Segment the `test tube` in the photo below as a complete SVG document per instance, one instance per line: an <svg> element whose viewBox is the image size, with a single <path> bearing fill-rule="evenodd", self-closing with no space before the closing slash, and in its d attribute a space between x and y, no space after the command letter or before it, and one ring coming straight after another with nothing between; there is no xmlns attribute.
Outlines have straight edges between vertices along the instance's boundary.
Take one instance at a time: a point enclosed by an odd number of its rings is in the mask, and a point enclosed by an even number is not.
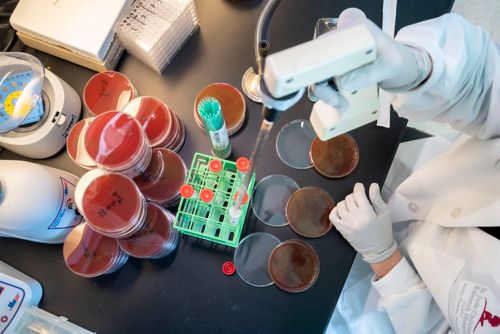
<svg viewBox="0 0 500 334"><path fill-rule="evenodd" d="M216 157L224 159L228 157L231 153L231 146L226 126L219 101L211 97L203 98L198 105L198 112L209 135L212 147L212 152Z"/></svg>

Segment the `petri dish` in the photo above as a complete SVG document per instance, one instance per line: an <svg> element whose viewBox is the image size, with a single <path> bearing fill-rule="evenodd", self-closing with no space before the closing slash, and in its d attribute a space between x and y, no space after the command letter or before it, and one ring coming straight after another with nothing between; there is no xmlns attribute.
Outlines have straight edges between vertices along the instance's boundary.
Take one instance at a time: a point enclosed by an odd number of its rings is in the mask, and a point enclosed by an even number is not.
<svg viewBox="0 0 500 334"><path fill-rule="evenodd" d="M291 239L280 243L272 252L269 259L268 266L269 274L276 286L285 291L295 293L304 291L310 288L315 282L319 275L320 267L320 262L319 257L314 249L308 244L300 240Z"/></svg>
<svg viewBox="0 0 500 334"><path fill-rule="evenodd" d="M145 190L152 187L159 181L162 176L164 172L164 163L163 156L160 150L156 149L153 149L151 159L149 164L144 172L138 176L133 179L134 181L141 191Z"/></svg>
<svg viewBox="0 0 500 334"><path fill-rule="evenodd" d="M85 178L83 182L80 180L77 185L77 192L82 192L81 201L81 210L88 224L96 231L111 237L125 237L134 233L142 226L144 219L143 214L145 203L144 198L135 184L131 179L123 175L110 173L102 175L97 174L93 177Z"/></svg>
<svg viewBox="0 0 500 334"><path fill-rule="evenodd" d="M83 98L84 104L91 114L95 116L111 110L120 110L131 100L137 96L137 92L129 79L121 73L113 71L107 71L98 73L91 77L84 87Z"/></svg>
<svg viewBox="0 0 500 334"><path fill-rule="evenodd" d="M184 162L180 156L172 150L161 148L159 148L152 150L159 153L164 164L157 164L157 168L162 168L162 172L157 174L155 170L150 170L151 175L159 175L158 180L152 180L148 185L148 182L139 183L140 190L141 190L147 200L160 204L168 204L180 196L180 189L185 182L187 172L187 168Z"/></svg>
<svg viewBox="0 0 500 334"><path fill-rule="evenodd" d="M309 157L309 153L312 143L316 136L311 124L308 120L301 119L289 122L279 131L276 141L276 148L278 155L283 162L290 167L297 169L307 169L313 166Z"/></svg>
<svg viewBox="0 0 500 334"><path fill-rule="evenodd" d="M112 171L124 173L128 176L133 177L143 172L146 168L151 158L151 148L146 135L140 124L136 119L129 115L118 111L110 111L97 116L88 127L84 139L84 146L90 157L95 161L98 166Z"/></svg>
<svg viewBox="0 0 500 334"><path fill-rule="evenodd" d="M87 169L91 169L96 167L96 163L89 155L85 148L84 143L84 138L88 127L91 123L95 117L91 117L82 120L78 122L73 126L69 132L67 139L67 144L66 146L69 157L79 166Z"/></svg>
<svg viewBox="0 0 500 334"><path fill-rule="evenodd" d="M269 274L268 265L270 254L281 242L278 238L271 234L263 232L259 232L248 235L240 241L234 255L234 262L237 273L242 280L248 284L257 287L265 287L273 284L273 281Z"/></svg>
<svg viewBox="0 0 500 334"><path fill-rule="evenodd" d="M356 167L359 161L359 150L356 142L353 137L348 134L342 134L342 135L332 138L326 141L322 141L318 138L315 139L311 145L310 152L310 158L314 168L322 175L329 178L339 178L349 175Z"/></svg>
<svg viewBox="0 0 500 334"><path fill-rule="evenodd" d="M256 186L255 186L251 204L254 215L263 223L270 226L283 226L287 224L285 213L287 203L290 197L295 191L299 189L299 185L292 179L284 175L271 175L260 180Z"/></svg>
<svg viewBox="0 0 500 334"><path fill-rule="evenodd" d="M132 100L124 107L122 111L136 118L143 127L150 142L152 147L156 147L166 140L173 127L172 120L172 113L168 107L161 101L155 98L147 96L142 96Z"/></svg>
<svg viewBox="0 0 500 334"><path fill-rule="evenodd" d="M329 218L330 211L336 206L330 195L323 189L316 187L304 187L294 192L289 199L286 208L286 218L291 228L299 235L312 238L319 237L327 233L332 227Z"/></svg>
<svg viewBox="0 0 500 334"><path fill-rule="evenodd" d="M129 257L120 249L116 240L102 235L94 231L85 223L75 227L68 235L64 243L63 250L63 255L65 263L72 272L80 276L87 277L94 277L113 272L117 270L124 265Z"/></svg>
<svg viewBox="0 0 500 334"><path fill-rule="evenodd" d="M224 119L229 135L236 133L241 127L244 122L246 111L246 103L244 98L238 89L231 85L226 83L213 83L203 88L196 97L194 105L194 116L197 124L200 128L204 129L203 123L198 114L197 108L200 101L206 97L212 97L218 100L221 106Z"/></svg>
<svg viewBox="0 0 500 334"><path fill-rule="evenodd" d="M141 258L156 258L160 255L165 256L172 252L177 246L179 238L178 233L173 227L173 223L172 214L168 215L168 211L153 203L147 204L147 215L145 223L141 229L131 236L124 238L118 240L119 245L125 252L131 256Z"/></svg>

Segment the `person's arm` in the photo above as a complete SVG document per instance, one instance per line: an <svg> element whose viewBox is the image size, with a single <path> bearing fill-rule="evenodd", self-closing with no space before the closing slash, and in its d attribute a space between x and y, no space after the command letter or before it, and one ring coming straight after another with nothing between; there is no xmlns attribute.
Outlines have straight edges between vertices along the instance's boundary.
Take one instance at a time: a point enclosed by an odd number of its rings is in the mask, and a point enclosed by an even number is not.
<svg viewBox="0 0 500 334"><path fill-rule="evenodd" d="M391 322L397 333L445 333L449 327L448 322L434 301L430 292L419 276L405 258L401 256L393 237L392 228L387 206L381 197L378 185L374 184L370 186L368 199L363 184L357 183L352 194L348 195L344 201L339 202L330 215L331 222L342 235L362 256L363 260L370 264L375 274L372 283L381 296L380 305L387 313Z"/></svg>
<svg viewBox="0 0 500 334"><path fill-rule="evenodd" d="M500 112L498 108L500 101L500 61L499 50L495 43L481 27L473 25L457 14L448 14L438 18L415 24L404 28L396 35L396 40L409 45L413 45L427 52L432 61L432 71L426 81L415 89L405 93L396 93L393 105L399 115L417 121L430 120L449 123L458 130L484 140L489 138L500 137Z"/></svg>

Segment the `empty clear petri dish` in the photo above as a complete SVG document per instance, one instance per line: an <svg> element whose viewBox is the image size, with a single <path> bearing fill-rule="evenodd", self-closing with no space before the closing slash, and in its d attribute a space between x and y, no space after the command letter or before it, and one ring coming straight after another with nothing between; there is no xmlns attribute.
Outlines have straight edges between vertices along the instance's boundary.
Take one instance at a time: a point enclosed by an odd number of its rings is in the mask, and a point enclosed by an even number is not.
<svg viewBox="0 0 500 334"><path fill-rule="evenodd" d="M311 145L310 152L310 159L315 169L324 176L330 178L338 178L346 176L352 172L357 166L359 159L359 151L358 146L353 137L348 134L342 134L342 135L332 138L326 141L322 141L318 138L315 139Z"/></svg>
<svg viewBox="0 0 500 334"><path fill-rule="evenodd" d="M320 267L320 262L319 257L314 249L308 244L300 240L291 239L281 243L273 250L270 256L268 264L269 274L276 286L285 291L295 293L304 291L310 288L315 282L319 275Z"/></svg>
<svg viewBox="0 0 500 334"><path fill-rule="evenodd" d="M271 252L282 242L280 240L271 234L263 232L259 232L248 235L240 241L234 255L234 262L236 269L236 271L241 279L248 284L257 287L265 287L273 284L273 281L269 275L268 264Z"/></svg>
<svg viewBox="0 0 500 334"><path fill-rule="evenodd" d="M290 197L286 206L286 218L291 228L299 235L312 238L321 236L327 233L332 227L329 218L330 211L336 206L330 195L323 189L316 187L304 187L294 192Z"/></svg>
<svg viewBox="0 0 500 334"><path fill-rule="evenodd" d="M279 131L276 141L276 146L277 154L284 163L289 166L296 169L306 169L312 166L309 155L311 144L316 136L313 128L308 120L301 119L289 122Z"/></svg>
<svg viewBox="0 0 500 334"><path fill-rule="evenodd" d="M254 214L260 221L269 226L283 226L287 224L287 220L285 214L286 205L290 197L295 191L299 189L299 185L292 179L284 175L270 175L259 181L255 188L251 203Z"/></svg>

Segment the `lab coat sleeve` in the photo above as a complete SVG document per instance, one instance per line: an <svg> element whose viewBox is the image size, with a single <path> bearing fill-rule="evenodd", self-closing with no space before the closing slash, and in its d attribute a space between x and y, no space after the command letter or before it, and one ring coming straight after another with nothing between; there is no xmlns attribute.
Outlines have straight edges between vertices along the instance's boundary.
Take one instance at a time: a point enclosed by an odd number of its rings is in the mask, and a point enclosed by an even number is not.
<svg viewBox="0 0 500 334"><path fill-rule="evenodd" d="M386 311L393 326L396 333L401 333L408 334L413 333L417 334L432 333L447 333L449 329L448 321L443 315L434 301L430 292L417 273L404 257L387 275L378 280L372 279L372 284L378 292L380 296L379 307Z"/></svg>
<svg viewBox="0 0 500 334"><path fill-rule="evenodd" d="M455 129L483 140L500 137L500 57L498 47L486 32L480 27L473 25L457 14L447 14L437 18L405 27L397 34L396 39L401 42L424 50L430 55L433 65L432 71L428 79L419 87L409 92L395 95L393 105L399 115L414 121L433 121L451 124Z"/></svg>

